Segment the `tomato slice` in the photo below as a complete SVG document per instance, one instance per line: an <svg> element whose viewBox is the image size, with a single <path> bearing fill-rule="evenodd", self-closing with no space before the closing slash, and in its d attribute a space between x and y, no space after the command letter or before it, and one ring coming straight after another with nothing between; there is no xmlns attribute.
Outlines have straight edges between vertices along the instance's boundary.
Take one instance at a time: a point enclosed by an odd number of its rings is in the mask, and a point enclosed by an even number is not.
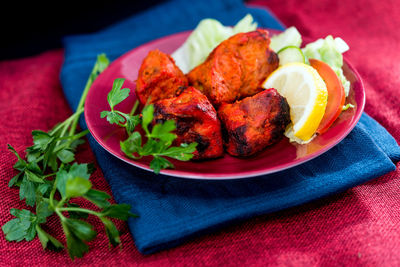
<svg viewBox="0 0 400 267"><path fill-rule="evenodd" d="M345 102L345 93L343 85L334 71L328 64L320 60L314 59L309 59L310 65L318 72L321 77L325 82L327 87L328 97L325 113L316 132L319 134L326 132L329 128L339 116L342 110L343 106Z"/></svg>

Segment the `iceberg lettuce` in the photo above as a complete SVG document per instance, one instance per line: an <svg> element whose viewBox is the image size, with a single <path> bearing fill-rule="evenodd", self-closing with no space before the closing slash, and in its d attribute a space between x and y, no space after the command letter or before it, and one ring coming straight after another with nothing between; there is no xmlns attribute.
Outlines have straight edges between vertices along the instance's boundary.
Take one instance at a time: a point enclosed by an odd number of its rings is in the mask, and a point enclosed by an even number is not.
<svg viewBox="0 0 400 267"><path fill-rule="evenodd" d="M235 34L241 32L247 32L256 30L258 24L253 21L253 17L249 13L243 18L233 27L223 26L220 22L214 19L202 19L196 28L182 45L171 55L175 61L176 65L185 73L189 72L192 69L203 62L215 47L219 45L223 41Z"/></svg>
<svg viewBox="0 0 400 267"><path fill-rule="evenodd" d="M283 48L289 46L293 46L300 47L300 46L302 42L302 38L300 34L296 28L292 26L287 29L283 32L274 36L271 37L271 39L270 48L277 52Z"/></svg>

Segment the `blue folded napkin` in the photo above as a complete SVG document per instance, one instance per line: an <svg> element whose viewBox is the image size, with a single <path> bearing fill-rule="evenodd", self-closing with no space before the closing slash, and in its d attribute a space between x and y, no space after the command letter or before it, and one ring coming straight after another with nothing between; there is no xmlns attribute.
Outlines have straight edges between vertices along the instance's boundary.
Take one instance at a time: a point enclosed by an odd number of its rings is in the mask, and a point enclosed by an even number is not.
<svg viewBox="0 0 400 267"><path fill-rule="evenodd" d="M373 119L364 113L360 121L352 132L339 144L324 154L304 164L278 173L253 178L229 181L215 181L193 180L157 175L129 165L112 156L101 147L89 135L89 141L100 166L117 202L132 204L133 211L141 216L128 221L129 227L139 251L146 254L175 246L193 237L251 217L284 209L342 191L382 175L395 169L394 162L400 160L400 149L393 137ZM104 52L110 59L114 59L135 47L154 39L177 32L193 29L201 19L211 17L217 19L226 25L232 25L248 13L252 14L259 26L283 30L282 24L272 15L265 10L244 7L240 0L204 1L173 0L163 3L95 34L67 37L64 42L65 50L65 61L60 75L65 95L72 108L76 108L80 95L97 55ZM82 119L81 126L86 127Z"/></svg>

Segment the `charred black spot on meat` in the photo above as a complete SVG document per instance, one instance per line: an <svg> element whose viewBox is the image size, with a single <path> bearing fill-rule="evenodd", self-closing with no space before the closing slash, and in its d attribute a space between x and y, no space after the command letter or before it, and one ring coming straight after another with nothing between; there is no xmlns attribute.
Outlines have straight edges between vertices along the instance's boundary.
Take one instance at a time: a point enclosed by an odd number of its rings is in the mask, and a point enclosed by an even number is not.
<svg viewBox="0 0 400 267"><path fill-rule="evenodd" d="M175 121L176 127L176 134L181 135L182 135L190 130L197 121L196 119L192 117L182 116L177 116L172 114L168 114L162 107L155 104L154 107L155 107L154 112L155 123L163 123L168 120L172 120Z"/></svg>
<svg viewBox="0 0 400 267"><path fill-rule="evenodd" d="M176 117L176 131L178 135L181 135L187 132L188 132L189 128L190 130L196 122L196 120L192 117Z"/></svg>
<svg viewBox="0 0 400 267"><path fill-rule="evenodd" d="M195 141L197 144L196 150L201 154L202 153L208 148L210 144L209 140L208 140L202 136L196 133L196 136Z"/></svg>
<svg viewBox="0 0 400 267"><path fill-rule="evenodd" d="M188 88L187 86L181 86L177 89L176 94L176 96L179 96L184 90Z"/></svg>
<svg viewBox="0 0 400 267"><path fill-rule="evenodd" d="M267 59L268 64L274 64L278 62L279 62L279 58L277 54L278 53L273 52L275 51L270 51L269 54L268 61Z"/></svg>
<svg viewBox="0 0 400 267"><path fill-rule="evenodd" d="M282 97L279 102L279 106L280 112L276 115L272 121L273 124L277 126L272 132L271 135L272 142L279 140L282 137L287 125L290 123L290 109L288 104L285 98L283 97Z"/></svg>
<svg viewBox="0 0 400 267"><path fill-rule="evenodd" d="M273 120L273 123L277 125L281 125L283 129L284 128L287 128L286 127L290 122L290 108L288 104L286 99L282 97L279 102L279 107L280 111L277 115Z"/></svg>
<svg viewBox="0 0 400 267"><path fill-rule="evenodd" d="M164 106L158 105L156 102L154 105L154 113L153 113L155 118L159 118L160 117L164 118L167 114L163 107Z"/></svg>
<svg viewBox="0 0 400 267"><path fill-rule="evenodd" d="M246 138L245 134L247 130L247 125L243 125L239 127L238 127L231 131L229 133L230 138L234 140L234 141L237 145L236 149L238 154L241 155L246 155L251 152L251 148Z"/></svg>

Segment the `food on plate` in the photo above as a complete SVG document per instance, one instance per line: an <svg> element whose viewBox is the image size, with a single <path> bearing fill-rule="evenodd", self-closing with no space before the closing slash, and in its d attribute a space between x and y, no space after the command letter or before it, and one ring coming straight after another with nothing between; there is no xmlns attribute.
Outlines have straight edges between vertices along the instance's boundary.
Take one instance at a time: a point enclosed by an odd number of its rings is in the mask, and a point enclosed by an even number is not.
<svg viewBox="0 0 400 267"><path fill-rule="evenodd" d="M270 38L267 29L257 29L252 17L248 15L234 27L227 27L212 19L203 20L187 39L171 56L158 50L150 51L143 61L136 82L136 95L143 107L142 113L135 115L133 111L127 115L113 108L129 95L120 83L109 93L120 100L110 102L110 111L102 111L101 116L127 130L128 138L121 143L121 149L128 158L139 159L144 156L154 156L149 166L157 173L162 169L174 167L165 157L181 160L200 160L222 157L225 151L232 156L249 157L280 141L284 135L292 142L306 144L319 134L323 134L336 120L343 110L355 106L345 102L349 87L349 83L342 70L343 61L342 53L348 50L348 46L342 39L329 36L311 43L301 49L302 37L295 27L291 27L285 31ZM144 137L135 127L141 125L144 132Z"/></svg>
<svg viewBox="0 0 400 267"><path fill-rule="evenodd" d="M154 123L162 123L167 120L171 120L175 121L176 127L174 133L178 136L174 141L173 145L179 146L183 143L189 144L194 142L198 143L192 159L203 159L216 158L222 156L224 152L222 139L220 122L214 108L209 101L206 96L193 87L180 87L176 97L160 100L154 103Z"/></svg>
<svg viewBox="0 0 400 267"><path fill-rule="evenodd" d="M154 103L154 118L153 123L162 123L168 120L174 120L177 128L174 132L177 136L173 145L196 142L197 146L193 159L206 159L219 157L223 155L224 151L221 128L221 121L226 130L226 150L233 156L250 156L262 150L267 146L279 141L289 121L289 108L285 99L277 93L275 89L265 90L260 86L267 76L277 68L279 64L278 55L269 48L270 41L267 30L259 30L251 32L237 34L224 41L215 48L206 61L187 74L190 86L181 86L184 81L182 73L169 56L157 50L149 52L148 56L144 59L139 72L136 91L141 103ZM216 109L218 109L218 119Z"/></svg>
<svg viewBox="0 0 400 267"><path fill-rule="evenodd" d="M224 129L225 134L226 151L233 156L249 156L254 154L277 142L281 139L286 128L290 121L288 104L285 98L280 95L276 89L270 89L264 90L253 96L242 99L231 104L223 103L218 110L218 114Z"/></svg>
<svg viewBox="0 0 400 267"><path fill-rule="evenodd" d="M162 99L174 97L179 87L189 85L186 77L182 72L175 64L173 59L168 55L158 50L154 50L149 52L143 61L139 71L136 83L136 94L141 104L150 104Z"/></svg>
<svg viewBox="0 0 400 267"><path fill-rule="evenodd" d="M230 103L248 96L251 96L261 91L260 85L268 76L272 72L278 67L279 63L277 54L269 48L270 38L269 40L268 31L259 29L255 31L246 33L239 33L224 41L215 48L204 62L188 73L189 84L195 87L201 91L207 96L214 106L218 107L223 103Z"/></svg>
<svg viewBox="0 0 400 267"><path fill-rule="evenodd" d="M330 66L326 63L320 60L314 59L309 59L309 62L312 67L317 70L317 71L324 81L326 85L328 94L328 99L327 104L324 115L322 119L316 132L319 134L326 132L329 128L339 116L343 109L345 101L345 93L344 88L341 82L336 74Z"/></svg>
<svg viewBox="0 0 400 267"><path fill-rule="evenodd" d="M341 112L349 107L355 107L350 103L345 105L345 100L350 88L350 83L343 74L343 58L342 53L346 52L349 48L347 44L340 38L335 38L328 36L324 39L319 39L306 45L304 48L300 48L302 40L300 33L293 27L292 27L279 34L271 38L271 47L274 49L279 49L278 54L281 67L275 72L269 76L263 84L264 89L274 85L286 97L289 91L294 91L293 96L288 102L291 109L291 123L285 133L291 142L296 142L300 144L309 143L314 137L327 131L333 124L339 116ZM317 70L317 74L311 75L315 78L308 79L308 83L312 85L312 81L323 80L318 84L325 84L327 99L326 101L321 98L317 101L301 88L303 84L295 84L299 77L298 72L294 71L293 62L304 69L309 69L303 73L309 72L313 69ZM293 99L304 102L309 97L307 105L303 103L299 107L298 103L293 102ZM309 105L308 109L302 108ZM319 89L321 97L323 94ZM292 81L288 83L285 81Z"/></svg>
<svg viewBox="0 0 400 267"><path fill-rule="evenodd" d="M286 132L285 135L300 142L305 142L310 141L316 131L325 112L328 97L325 82L314 68L304 63L289 63L280 67L269 76L263 84L263 88L275 88L280 94L286 98L290 108L291 125Z"/></svg>

